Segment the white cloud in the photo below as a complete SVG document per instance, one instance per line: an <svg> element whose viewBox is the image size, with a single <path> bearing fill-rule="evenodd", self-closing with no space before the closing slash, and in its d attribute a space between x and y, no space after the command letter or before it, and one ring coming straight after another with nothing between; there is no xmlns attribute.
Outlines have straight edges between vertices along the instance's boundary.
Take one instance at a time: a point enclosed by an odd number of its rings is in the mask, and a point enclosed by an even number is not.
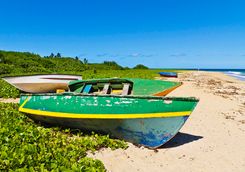
<svg viewBox="0 0 245 172"><path fill-rule="evenodd" d="M177 53L175 54L170 54L171 57L183 57L188 55L185 53Z"/></svg>
<svg viewBox="0 0 245 172"><path fill-rule="evenodd" d="M155 55L153 54L147 54L137 53L133 53L128 55L130 57L151 57Z"/></svg>

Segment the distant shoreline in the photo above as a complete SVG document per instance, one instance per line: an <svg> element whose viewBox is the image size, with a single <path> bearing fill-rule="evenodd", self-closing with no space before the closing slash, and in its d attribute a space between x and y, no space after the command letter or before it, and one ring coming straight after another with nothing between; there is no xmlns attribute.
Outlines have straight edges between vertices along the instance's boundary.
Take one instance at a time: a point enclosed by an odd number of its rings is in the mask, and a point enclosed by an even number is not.
<svg viewBox="0 0 245 172"><path fill-rule="evenodd" d="M245 73L245 69L231 68L150 68L148 69L155 70L192 70L197 71L195 70L199 71L197 70L202 71L218 71L216 72L228 71L232 70L233 71L244 71Z"/></svg>
<svg viewBox="0 0 245 172"><path fill-rule="evenodd" d="M214 72L219 72L224 73L224 74L240 80L243 81L245 81L245 69L228 69L230 68L224 69L198 69L192 68L194 69L186 68L161 68L163 69L155 68L149 68L152 70L160 70L169 71L167 70L172 71L197 71Z"/></svg>
<svg viewBox="0 0 245 172"><path fill-rule="evenodd" d="M240 80L243 81L245 81L245 69L207 69L205 70L205 69L201 71L216 72L220 72L224 73L224 74Z"/></svg>

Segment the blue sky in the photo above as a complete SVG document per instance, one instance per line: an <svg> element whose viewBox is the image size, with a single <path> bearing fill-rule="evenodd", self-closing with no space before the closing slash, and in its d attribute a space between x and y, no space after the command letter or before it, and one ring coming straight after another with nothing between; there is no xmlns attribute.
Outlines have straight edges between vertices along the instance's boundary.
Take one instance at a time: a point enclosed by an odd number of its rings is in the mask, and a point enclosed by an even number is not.
<svg viewBox="0 0 245 172"><path fill-rule="evenodd" d="M21 0L2 0L0 4L0 49L5 50L24 51L28 51L44 55L60 52L64 56L78 56L82 58L86 57L91 62L101 62L105 60L113 60L124 66L131 67L139 63L144 64L150 67L163 68L245 68L245 1L191 0L150 0L146 1L130 0L68 0Z"/></svg>

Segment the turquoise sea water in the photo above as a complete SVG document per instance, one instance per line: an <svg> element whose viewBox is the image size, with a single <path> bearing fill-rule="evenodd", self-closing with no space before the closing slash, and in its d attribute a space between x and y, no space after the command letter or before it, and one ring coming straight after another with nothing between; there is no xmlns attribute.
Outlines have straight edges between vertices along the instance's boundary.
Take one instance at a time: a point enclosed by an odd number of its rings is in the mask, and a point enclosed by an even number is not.
<svg viewBox="0 0 245 172"><path fill-rule="evenodd" d="M207 71L222 72L230 76L237 78L237 79L245 81L245 69L202 69L200 70Z"/></svg>

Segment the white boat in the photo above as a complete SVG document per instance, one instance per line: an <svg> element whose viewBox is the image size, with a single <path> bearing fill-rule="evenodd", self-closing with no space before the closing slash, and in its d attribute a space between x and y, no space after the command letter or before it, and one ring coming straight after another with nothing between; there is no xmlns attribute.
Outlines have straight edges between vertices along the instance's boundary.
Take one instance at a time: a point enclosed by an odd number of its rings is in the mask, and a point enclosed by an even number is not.
<svg viewBox="0 0 245 172"><path fill-rule="evenodd" d="M82 77L77 75L70 75L52 74L46 74L42 75L35 75L23 76L3 77L2 79L4 80L18 89L24 92L31 93L46 93L55 92L59 89L64 90L68 90L68 83L71 81L78 80L82 80Z"/></svg>

